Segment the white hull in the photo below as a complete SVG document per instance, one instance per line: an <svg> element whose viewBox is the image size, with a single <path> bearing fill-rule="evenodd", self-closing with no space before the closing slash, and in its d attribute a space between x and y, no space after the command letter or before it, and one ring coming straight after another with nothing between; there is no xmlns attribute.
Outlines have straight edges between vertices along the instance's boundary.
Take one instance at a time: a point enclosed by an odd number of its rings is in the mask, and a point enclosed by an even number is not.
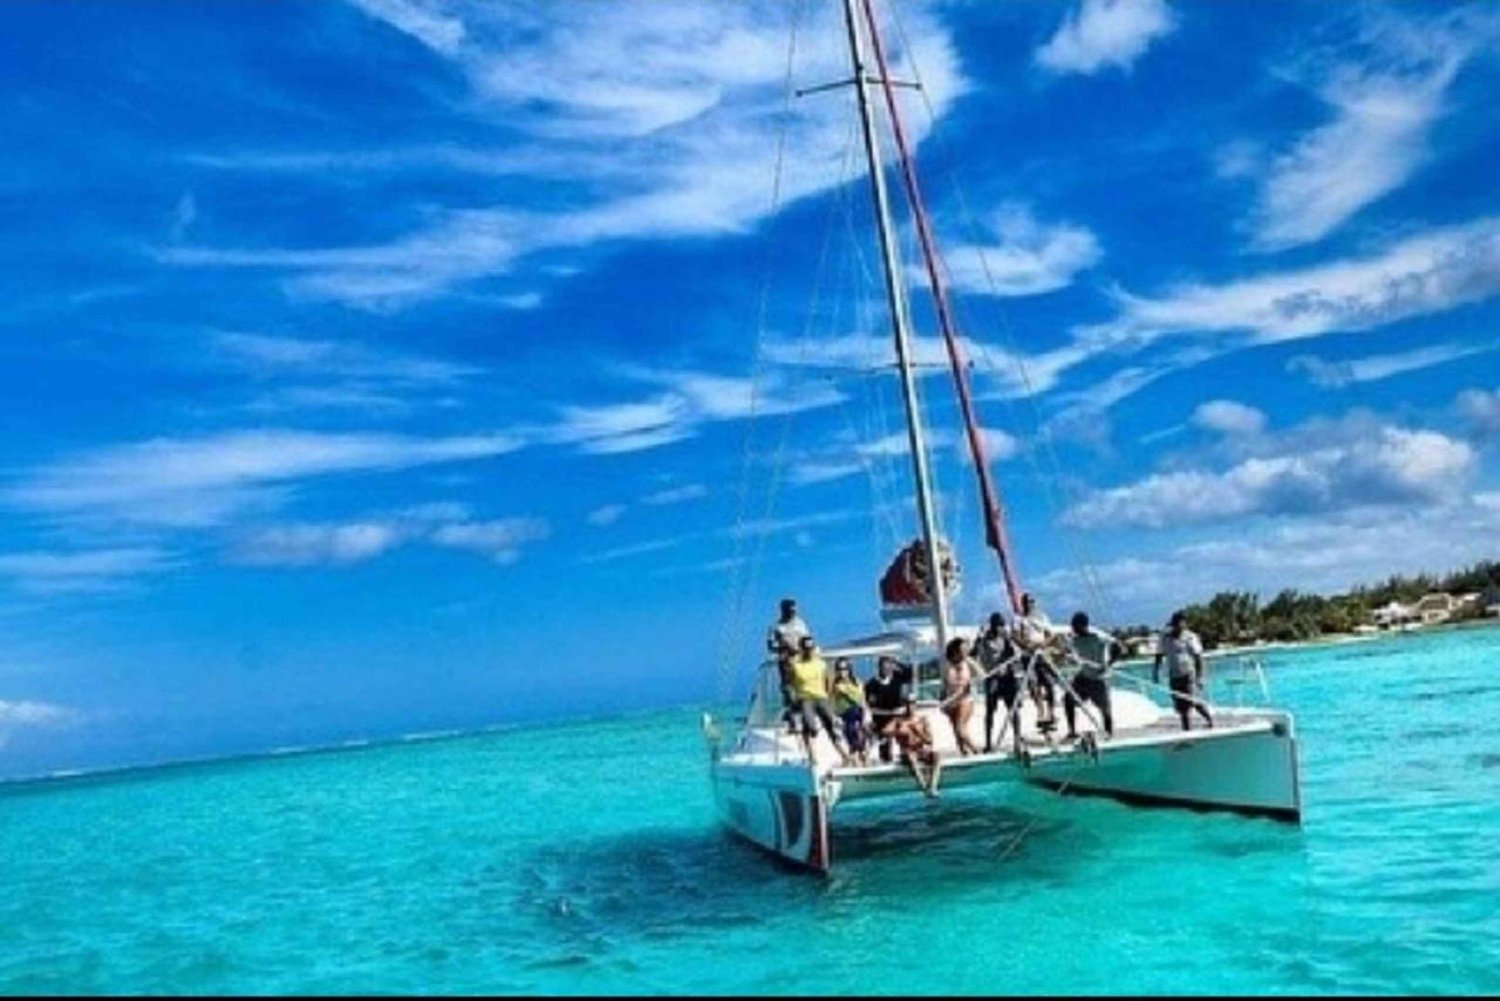
<svg viewBox="0 0 1500 1001"><path fill-rule="evenodd" d="M1120 691L1116 696L1117 733L1113 739L1097 741L1096 750L1080 743L1047 744L1026 724L1026 752L1018 758L1010 747L993 754L959 757L951 749L951 730L943 719L933 722L943 759L940 792L971 786L1018 787L1029 784L1068 793L1109 796L1130 803L1230 811L1298 822L1301 814L1297 748L1291 717L1281 712L1218 710L1217 728L1180 732L1175 716L1164 715L1145 698ZM841 768L831 745L821 737L810 767L796 741L772 728L745 730L738 746L714 760L712 782L720 817L731 831L789 862L822 872L831 864L830 825L841 805L887 797L921 797L915 781L903 765Z"/></svg>

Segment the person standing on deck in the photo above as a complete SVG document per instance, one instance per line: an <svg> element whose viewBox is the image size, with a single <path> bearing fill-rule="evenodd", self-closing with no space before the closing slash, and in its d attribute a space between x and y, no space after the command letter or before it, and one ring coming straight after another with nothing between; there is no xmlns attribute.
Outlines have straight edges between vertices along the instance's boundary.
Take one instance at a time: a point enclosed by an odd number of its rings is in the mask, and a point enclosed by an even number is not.
<svg viewBox="0 0 1500 1001"><path fill-rule="evenodd" d="M812 636L804 636L800 641L798 653L787 662L794 714L801 722L801 736L809 761L813 761L813 743L819 731L820 722L844 761L848 764L848 755L842 745L838 728L833 717L830 700L830 680L827 664L820 656Z"/></svg>
<svg viewBox="0 0 1500 1001"><path fill-rule="evenodd" d="M1015 708L1019 693L1019 679L1015 671L1019 656L1016 646L1006 630L1003 616L997 612L991 615L986 628L975 641L975 655L984 674L985 710L985 753L993 753L993 728L995 713L1000 703L1004 703L1009 724L1013 729L1017 723Z"/></svg>
<svg viewBox="0 0 1500 1001"><path fill-rule="evenodd" d="M865 692L854 673L851 661L847 657L835 660L832 693L834 711L842 723L845 743L855 764L863 766L868 764L868 736L866 699Z"/></svg>
<svg viewBox="0 0 1500 1001"><path fill-rule="evenodd" d="M1090 702L1100 710L1106 735L1113 736L1113 724L1108 674L1118 643L1113 637L1090 626L1088 614L1080 611L1073 616L1067 642L1070 659L1078 666L1063 700L1070 741L1077 738L1076 712L1080 702Z"/></svg>
<svg viewBox="0 0 1500 1001"><path fill-rule="evenodd" d="M961 755L979 754L980 750L973 742L969 734L969 725L974 709L972 685L981 674L980 667L969 657L964 639L956 637L949 641L945 650L943 670L942 709L954 728L957 747Z"/></svg>
<svg viewBox="0 0 1500 1001"><path fill-rule="evenodd" d="M1054 642L1057 632L1046 615L1037 607L1034 597L1028 592L1021 597L1021 615L1015 620L1014 637L1022 655L1032 667L1031 695L1038 708L1038 729L1049 734L1055 727L1055 687L1059 678L1047 652Z"/></svg>
<svg viewBox="0 0 1500 1001"><path fill-rule="evenodd" d="M1204 660L1202 643L1198 636L1186 626L1185 613L1177 610L1170 618L1167 630L1160 637L1153 669L1153 682L1159 684L1163 659L1167 662L1173 705L1180 718L1183 731L1190 730L1190 711L1195 708L1211 729L1214 724L1203 695Z"/></svg>
<svg viewBox="0 0 1500 1001"><path fill-rule="evenodd" d="M892 737L890 730L897 720L906 715L908 690L913 678L912 668L886 656L878 659L876 675L865 682L866 703L871 717L871 728L874 738L879 741L880 761L888 763L892 760Z"/></svg>
<svg viewBox="0 0 1500 1001"><path fill-rule="evenodd" d="M795 599L788 597L781 600L779 619L768 629L767 644L768 652L776 659L779 673L784 722L794 731L794 700L790 687L789 664L799 649L802 640L811 634L805 622L798 614Z"/></svg>

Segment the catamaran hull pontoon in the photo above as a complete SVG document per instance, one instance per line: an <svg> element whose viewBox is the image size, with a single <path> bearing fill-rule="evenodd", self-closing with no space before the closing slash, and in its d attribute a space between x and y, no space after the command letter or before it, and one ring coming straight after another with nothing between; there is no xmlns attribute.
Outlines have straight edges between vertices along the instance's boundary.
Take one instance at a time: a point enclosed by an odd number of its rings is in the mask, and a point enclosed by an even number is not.
<svg viewBox="0 0 1500 1001"><path fill-rule="evenodd" d="M1297 742L1291 716L1278 712L1218 709L1216 728L1181 732L1176 717L1160 713L1143 695L1118 691L1115 712L1132 717L1132 725L1118 729L1114 739L1048 744L1033 727L1023 726L1025 750L963 757L944 753L939 792L978 787L999 795L1030 785L1069 794L1105 796L1133 804L1232 812L1297 823L1301 817ZM711 776L718 812L727 829L792 864L823 872L832 864L832 823L838 813L868 800L924 796L909 771L899 764L850 769L835 763L836 751L821 737L810 765L794 738L769 726L746 731L738 747L715 757ZM934 731L943 735L947 720L933 719Z"/></svg>

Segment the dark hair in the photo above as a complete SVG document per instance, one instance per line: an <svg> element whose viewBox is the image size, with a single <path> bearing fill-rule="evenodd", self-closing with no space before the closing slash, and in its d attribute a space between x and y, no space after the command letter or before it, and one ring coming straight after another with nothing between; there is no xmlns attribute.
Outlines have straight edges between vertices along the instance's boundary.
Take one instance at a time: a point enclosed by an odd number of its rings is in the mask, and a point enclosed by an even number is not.
<svg viewBox="0 0 1500 1001"><path fill-rule="evenodd" d="M853 666L849 658L841 657L835 660L834 667L835 673L845 671L853 674Z"/></svg>
<svg viewBox="0 0 1500 1001"><path fill-rule="evenodd" d="M1089 626L1089 617L1086 612L1080 611L1072 615L1071 624L1074 629L1087 629Z"/></svg>
<svg viewBox="0 0 1500 1001"><path fill-rule="evenodd" d="M989 624L993 627L1003 627L1004 623L1004 616L999 612L993 612L989 618Z"/></svg>
<svg viewBox="0 0 1500 1001"><path fill-rule="evenodd" d="M965 641L959 637L955 637L949 641L945 649L945 655L947 659L952 660L956 657L961 657L965 652Z"/></svg>
<svg viewBox="0 0 1500 1001"><path fill-rule="evenodd" d="M799 641L799 648L802 649L812 648L816 646L814 639L811 635L803 635Z"/></svg>
<svg viewBox="0 0 1500 1001"><path fill-rule="evenodd" d="M1185 624L1186 620L1185 613L1181 610L1173 612L1169 619L1169 625Z"/></svg>
<svg viewBox="0 0 1500 1001"><path fill-rule="evenodd" d="M780 603L781 608L785 609L788 608L795 607L797 601L793 598L783 598Z"/></svg>

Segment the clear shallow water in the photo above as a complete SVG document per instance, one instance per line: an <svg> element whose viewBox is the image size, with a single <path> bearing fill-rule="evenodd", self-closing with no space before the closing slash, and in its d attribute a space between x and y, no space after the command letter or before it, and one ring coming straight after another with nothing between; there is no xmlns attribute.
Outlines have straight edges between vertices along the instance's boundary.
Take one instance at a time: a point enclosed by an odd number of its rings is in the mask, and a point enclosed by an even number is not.
<svg viewBox="0 0 1500 1001"><path fill-rule="evenodd" d="M789 873L715 828L695 715L686 711L339 753L202 766L0 791L0 992L29 992L986 992L1500 992L1500 628L1275 654L1267 657L1276 701L1300 714L1307 814L1302 830L1265 821L1142 809L1027 791L1006 803L978 793L859 823L835 844L836 875L825 881ZM1027 825L1035 825L1014 855L1001 852Z"/></svg>

